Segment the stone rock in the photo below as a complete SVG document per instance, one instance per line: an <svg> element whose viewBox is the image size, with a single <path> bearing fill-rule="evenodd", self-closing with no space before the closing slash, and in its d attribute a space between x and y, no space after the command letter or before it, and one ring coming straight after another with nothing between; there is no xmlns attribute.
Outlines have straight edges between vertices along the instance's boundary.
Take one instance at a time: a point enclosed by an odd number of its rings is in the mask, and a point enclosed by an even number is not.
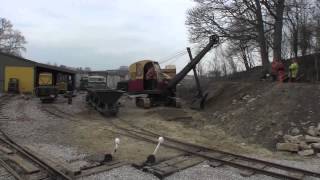
<svg viewBox="0 0 320 180"><path fill-rule="evenodd" d="M260 131L264 128L258 125L255 127L256 132L257 131Z"/></svg>
<svg viewBox="0 0 320 180"><path fill-rule="evenodd" d="M307 121L305 122L300 122L301 125L306 125L310 123L311 123L311 121Z"/></svg>
<svg viewBox="0 0 320 180"><path fill-rule="evenodd" d="M320 136L320 123L319 123L316 129L316 135L319 136Z"/></svg>
<svg viewBox="0 0 320 180"><path fill-rule="evenodd" d="M233 105L237 104L237 100L235 99L233 99L232 103Z"/></svg>
<svg viewBox="0 0 320 180"><path fill-rule="evenodd" d="M245 95L245 96L241 98L244 100L246 100L250 98L250 95Z"/></svg>
<svg viewBox="0 0 320 180"><path fill-rule="evenodd" d="M299 145L299 149L301 150L305 150L312 149L312 146L307 144L306 142L300 142Z"/></svg>
<svg viewBox="0 0 320 180"><path fill-rule="evenodd" d="M207 168L211 167L210 166L206 164L205 164L203 165L202 166L202 167Z"/></svg>
<svg viewBox="0 0 320 180"><path fill-rule="evenodd" d="M293 128L291 131L291 134L294 135L298 135L300 132L301 131L297 128Z"/></svg>
<svg viewBox="0 0 320 180"><path fill-rule="evenodd" d="M312 149L308 149L310 150L303 150L298 152L299 155L302 156L309 156L314 154L314 150Z"/></svg>
<svg viewBox="0 0 320 180"><path fill-rule="evenodd" d="M319 157L320 159L320 153L317 153L317 157Z"/></svg>
<svg viewBox="0 0 320 180"><path fill-rule="evenodd" d="M248 100L248 103L251 103L255 101L256 99L257 98L252 98Z"/></svg>
<svg viewBox="0 0 320 180"><path fill-rule="evenodd" d="M285 142L293 143L298 144L302 142L304 142L305 139L303 135L292 136L290 135L284 135L283 138Z"/></svg>
<svg viewBox="0 0 320 180"><path fill-rule="evenodd" d="M296 126L297 125L293 122L290 122L291 127L292 126Z"/></svg>
<svg viewBox="0 0 320 180"><path fill-rule="evenodd" d="M282 136L283 135L283 131L279 130L281 131L276 132L276 135Z"/></svg>
<svg viewBox="0 0 320 180"><path fill-rule="evenodd" d="M320 142L320 138L319 137L315 137L307 135L305 135L305 141L308 143L316 143Z"/></svg>
<svg viewBox="0 0 320 180"><path fill-rule="evenodd" d="M320 143L313 143L311 144L312 148L313 148L317 150L320 150Z"/></svg>
<svg viewBox="0 0 320 180"><path fill-rule="evenodd" d="M299 146L298 144L290 143L277 143L276 145L276 149L280 151L284 151L297 152L299 151Z"/></svg>
<svg viewBox="0 0 320 180"><path fill-rule="evenodd" d="M312 136L316 136L316 130L315 126L310 126L307 131L307 135L308 134Z"/></svg>

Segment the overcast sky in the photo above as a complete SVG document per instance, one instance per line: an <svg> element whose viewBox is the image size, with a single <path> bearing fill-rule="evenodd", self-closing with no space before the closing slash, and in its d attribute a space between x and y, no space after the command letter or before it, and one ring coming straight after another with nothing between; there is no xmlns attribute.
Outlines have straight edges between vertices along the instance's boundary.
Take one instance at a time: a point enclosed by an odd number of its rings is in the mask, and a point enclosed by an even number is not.
<svg viewBox="0 0 320 180"><path fill-rule="evenodd" d="M77 67L90 67L96 70L112 69L117 68L122 65L130 65L131 63L141 59L146 59L159 60L185 48L189 45L187 29L185 25L186 15L186 11L194 5L191 0L24 0L0 0L1 4L0 9L0 16L8 19L13 23L15 28L21 31L28 41L27 50L24 57L41 62L47 63L47 62L67 65ZM179 63L187 62L188 58L182 58Z"/></svg>

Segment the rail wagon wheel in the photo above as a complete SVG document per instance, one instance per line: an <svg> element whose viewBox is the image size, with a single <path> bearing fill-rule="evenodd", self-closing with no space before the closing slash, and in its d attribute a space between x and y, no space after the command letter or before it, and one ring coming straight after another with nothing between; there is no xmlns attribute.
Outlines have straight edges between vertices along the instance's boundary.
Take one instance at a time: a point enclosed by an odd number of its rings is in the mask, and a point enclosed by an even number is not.
<svg viewBox="0 0 320 180"><path fill-rule="evenodd" d="M104 115L108 116L106 117L116 116L119 111L119 106L114 104L110 104L106 106L105 105Z"/></svg>
<svg viewBox="0 0 320 180"><path fill-rule="evenodd" d="M149 109L151 106L151 102L150 98L143 98L143 106L145 109Z"/></svg>
<svg viewBox="0 0 320 180"><path fill-rule="evenodd" d="M144 102L143 104L143 99L141 97L137 97L135 100L135 103L137 107L141 107L142 109Z"/></svg>
<svg viewBox="0 0 320 180"><path fill-rule="evenodd" d="M93 105L95 109L97 109L99 101L99 97L96 95L94 95L93 100Z"/></svg>
<svg viewBox="0 0 320 180"><path fill-rule="evenodd" d="M175 101L175 107L177 108L181 108L182 106L181 100L178 98L176 98Z"/></svg>
<svg viewBox="0 0 320 180"><path fill-rule="evenodd" d="M99 99L97 105L97 109L100 113L104 113L106 105L106 104Z"/></svg>

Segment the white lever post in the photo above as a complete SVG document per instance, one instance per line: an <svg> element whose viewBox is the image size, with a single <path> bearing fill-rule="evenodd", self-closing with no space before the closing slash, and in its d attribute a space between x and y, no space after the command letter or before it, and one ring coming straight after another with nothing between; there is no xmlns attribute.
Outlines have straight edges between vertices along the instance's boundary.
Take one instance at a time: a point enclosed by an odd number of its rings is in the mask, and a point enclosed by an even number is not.
<svg viewBox="0 0 320 180"><path fill-rule="evenodd" d="M157 146L156 147L153 153L153 155L157 155L155 154L157 153L159 148L160 148L161 143L165 142L164 141L164 138L163 137L159 137Z"/></svg>
<svg viewBox="0 0 320 180"><path fill-rule="evenodd" d="M117 149L119 148L120 140L119 138L115 138L115 146L114 150L112 154L116 153Z"/></svg>

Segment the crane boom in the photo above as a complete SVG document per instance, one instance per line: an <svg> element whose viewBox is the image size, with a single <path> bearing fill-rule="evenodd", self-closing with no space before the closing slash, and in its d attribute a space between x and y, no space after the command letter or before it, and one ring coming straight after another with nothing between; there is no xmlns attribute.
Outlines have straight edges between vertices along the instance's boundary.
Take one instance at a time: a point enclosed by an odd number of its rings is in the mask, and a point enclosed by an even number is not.
<svg viewBox="0 0 320 180"><path fill-rule="evenodd" d="M213 45L217 44L219 40L218 36L214 35L213 34L210 38L209 42L203 50L190 62L174 77L169 83L167 87L167 89L171 89L175 88L178 83L196 66L201 60L205 55L206 53L210 51L210 50L213 46Z"/></svg>

